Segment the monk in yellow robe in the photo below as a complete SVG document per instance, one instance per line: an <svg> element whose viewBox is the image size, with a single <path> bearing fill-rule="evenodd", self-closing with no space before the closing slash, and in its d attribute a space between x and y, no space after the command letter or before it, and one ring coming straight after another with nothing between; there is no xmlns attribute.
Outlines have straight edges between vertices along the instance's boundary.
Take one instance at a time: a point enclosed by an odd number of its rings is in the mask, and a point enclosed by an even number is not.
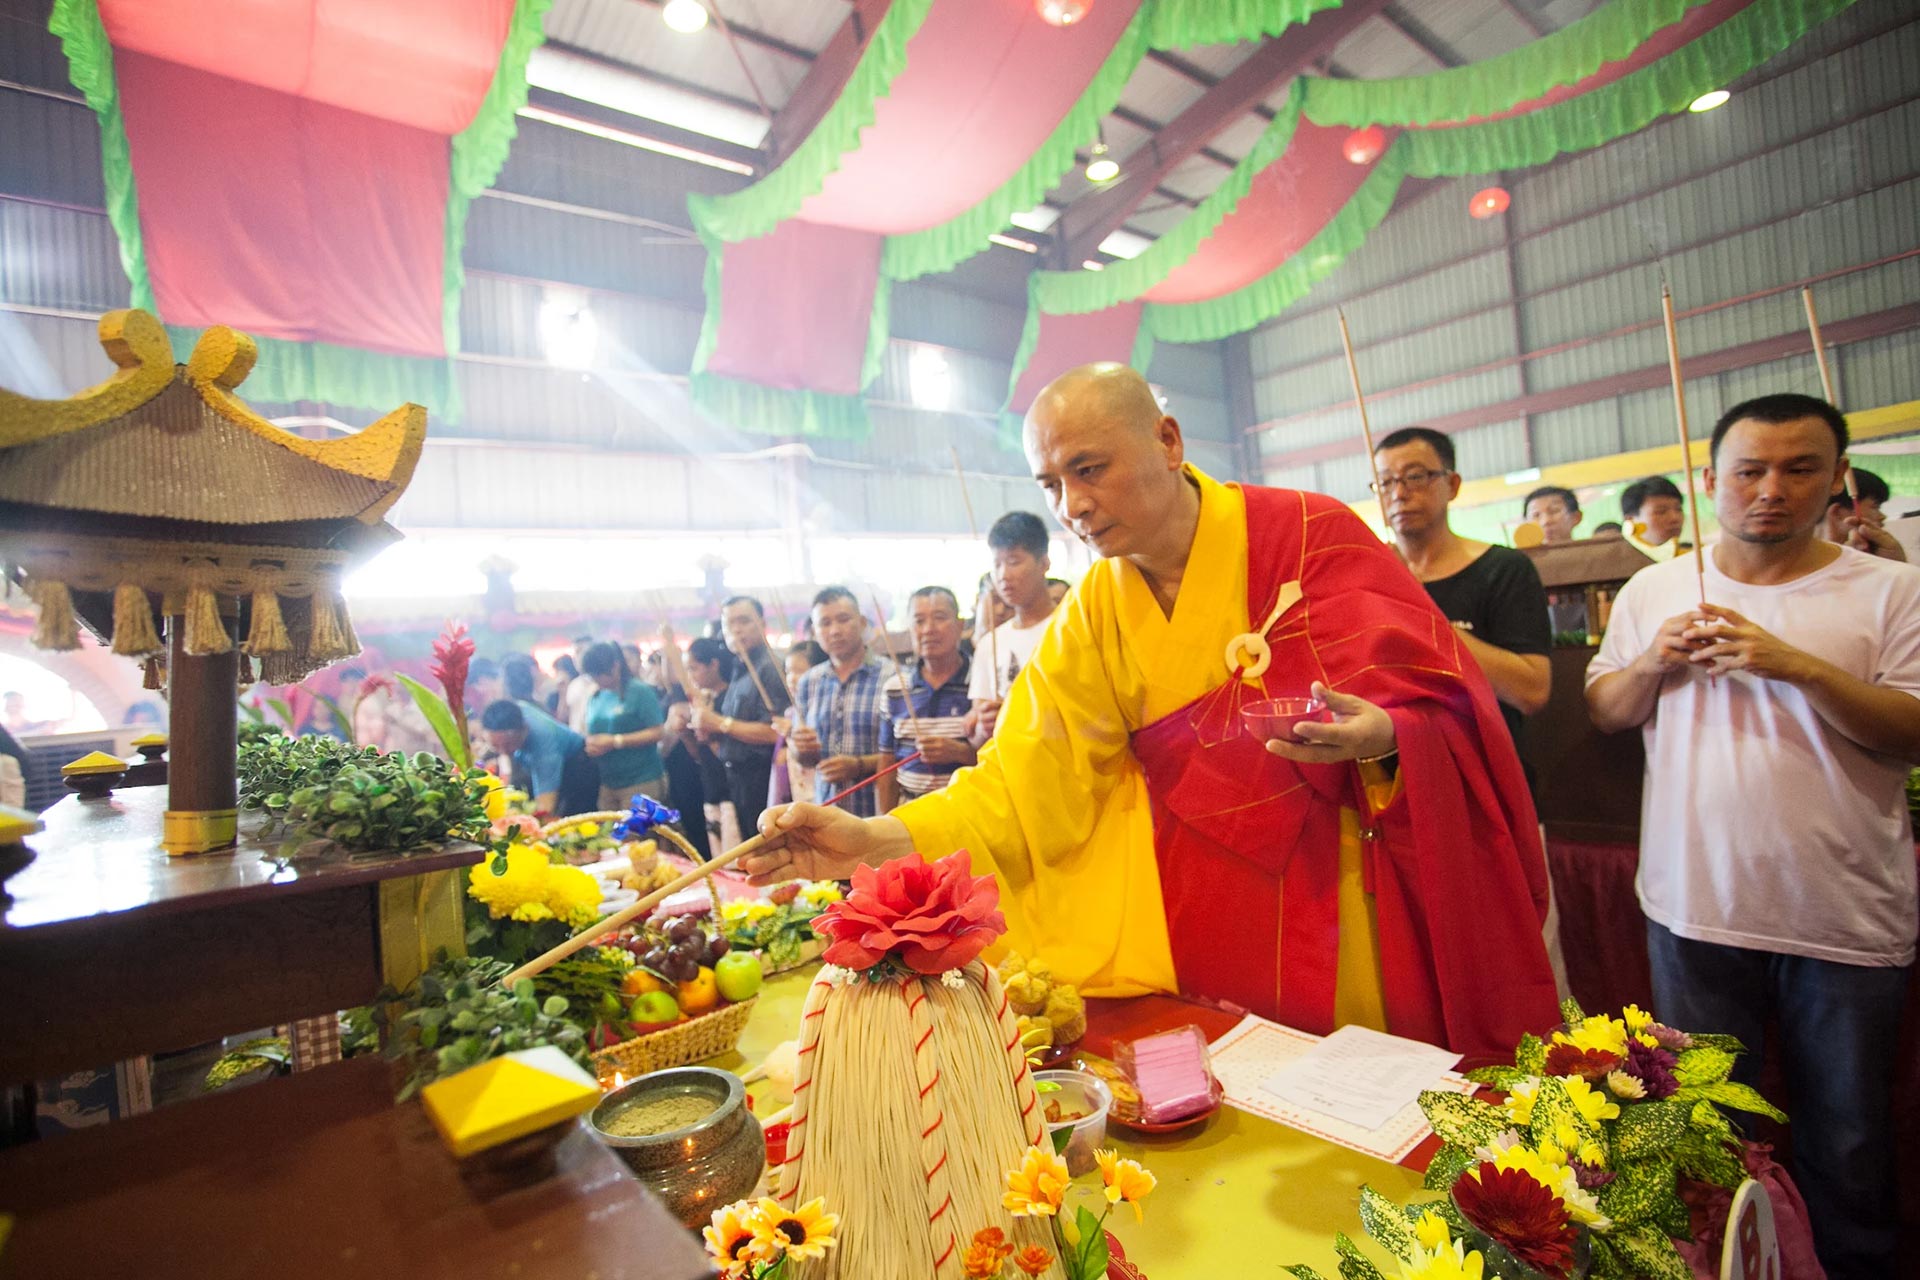
<svg viewBox="0 0 1920 1280"><path fill-rule="evenodd" d="M1058 520L1104 557L1069 596L1006 700L991 744L945 788L874 820L802 803L763 816L768 845L743 865L761 883L794 875L846 878L854 867L917 851L934 858L964 847L999 877L1011 944L1097 996L1173 990L1222 1000L1315 1033L1353 1022L1491 1057L1558 1019L1540 928L1546 876L1530 799L1490 688L1418 583L1350 510L1320 495L1220 484L1186 462L1178 423L1162 413L1143 377L1122 365L1093 365L1064 374L1041 393L1027 419L1025 444L1034 475ZM1313 690L1332 709L1329 722L1299 725L1300 743L1255 738L1240 713L1249 703Z"/></svg>

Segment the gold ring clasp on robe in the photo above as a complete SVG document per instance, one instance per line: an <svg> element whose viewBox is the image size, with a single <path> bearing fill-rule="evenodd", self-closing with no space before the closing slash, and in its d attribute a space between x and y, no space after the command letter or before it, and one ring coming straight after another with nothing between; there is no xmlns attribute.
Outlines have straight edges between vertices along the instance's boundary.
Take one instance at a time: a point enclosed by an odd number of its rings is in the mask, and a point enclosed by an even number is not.
<svg viewBox="0 0 1920 1280"><path fill-rule="evenodd" d="M1235 636L1228 644L1225 651L1225 661L1230 670L1238 669L1243 679L1256 679L1263 675L1270 665L1272 658L1271 648L1263 635L1250 632Z"/></svg>

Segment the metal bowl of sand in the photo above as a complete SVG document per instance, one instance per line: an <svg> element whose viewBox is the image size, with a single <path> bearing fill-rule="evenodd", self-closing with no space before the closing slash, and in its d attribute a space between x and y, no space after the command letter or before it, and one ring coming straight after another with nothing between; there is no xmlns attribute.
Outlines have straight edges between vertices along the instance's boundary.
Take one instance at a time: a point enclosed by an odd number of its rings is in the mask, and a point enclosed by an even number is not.
<svg viewBox="0 0 1920 1280"><path fill-rule="evenodd" d="M747 1106L745 1089L736 1075L708 1067L682 1067L645 1074L609 1093L589 1115L591 1129L663 1202L669 1211L690 1230L707 1224L715 1208L748 1196L759 1180L767 1154L761 1126Z"/></svg>

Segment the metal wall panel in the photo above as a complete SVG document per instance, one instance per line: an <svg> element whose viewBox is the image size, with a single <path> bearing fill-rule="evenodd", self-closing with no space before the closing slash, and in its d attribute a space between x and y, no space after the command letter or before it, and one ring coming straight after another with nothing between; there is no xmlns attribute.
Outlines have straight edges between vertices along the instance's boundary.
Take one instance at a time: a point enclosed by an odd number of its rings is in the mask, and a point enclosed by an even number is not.
<svg viewBox="0 0 1920 1280"><path fill-rule="evenodd" d="M0 191L81 206L96 207L104 203L99 130L95 115L83 103L66 101L10 90L0 90Z"/></svg>
<svg viewBox="0 0 1920 1280"><path fill-rule="evenodd" d="M471 267L520 276L671 299L695 306L704 305L702 282L707 254L699 241L673 239L648 228L484 197L470 205L464 261Z"/></svg>
<svg viewBox="0 0 1920 1280"><path fill-rule="evenodd" d="M127 305L130 287L119 260L117 242L104 215L0 198L0 300L54 308L99 311Z"/></svg>

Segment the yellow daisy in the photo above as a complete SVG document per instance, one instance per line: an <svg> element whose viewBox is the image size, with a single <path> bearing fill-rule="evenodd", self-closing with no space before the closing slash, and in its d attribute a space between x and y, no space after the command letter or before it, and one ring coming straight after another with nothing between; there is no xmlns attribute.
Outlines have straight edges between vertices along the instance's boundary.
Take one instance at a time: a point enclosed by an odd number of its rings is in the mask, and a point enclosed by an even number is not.
<svg viewBox="0 0 1920 1280"><path fill-rule="evenodd" d="M1400 1280L1482 1280L1484 1273L1484 1257L1479 1251L1466 1252L1461 1241L1453 1241L1431 1249L1417 1249L1412 1258L1400 1261Z"/></svg>
<svg viewBox="0 0 1920 1280"><path fill-rule="evenodd" d="M1607 1092L1594 1090L1584 1078L1570 1076L1563 1081L1572 1102L1586 1120L1593 1123L1609 1119L1617 1119L1621 1113L1618 1105Z"/></svg>
<svg viewBox="0 0 1920 1280"><path fill-rule="evenodd" d="M1429 1251L1441 1248L1451 1243L1450 1230L1444 1218L1434 1211L1426 1211L1415 1223L1416 1236L1422 1248Z"/></svg>

